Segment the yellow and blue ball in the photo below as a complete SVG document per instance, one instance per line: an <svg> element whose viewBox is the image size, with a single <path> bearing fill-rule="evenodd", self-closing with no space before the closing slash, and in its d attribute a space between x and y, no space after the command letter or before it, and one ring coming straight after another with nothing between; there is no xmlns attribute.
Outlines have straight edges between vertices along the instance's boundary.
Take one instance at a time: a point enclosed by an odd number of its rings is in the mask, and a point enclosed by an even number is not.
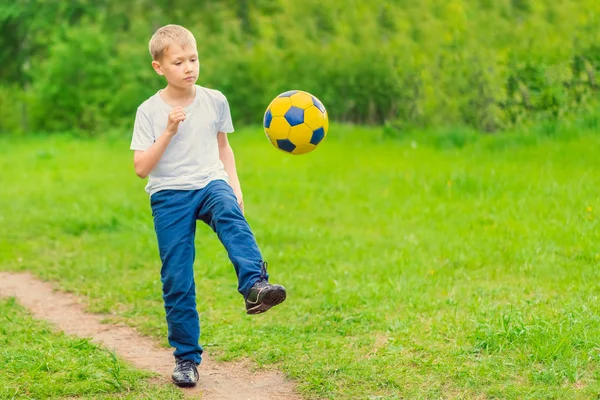
<svg viewBox="0 0 600 400"><path fill-rule="evenodd" d="M299 90L292 90L280 94L269 104L264 115L263 124L266 136L277 149L290 154L299 155L313 151L326 137L329 125L327 111L319 99L307 92Z"/></svg>

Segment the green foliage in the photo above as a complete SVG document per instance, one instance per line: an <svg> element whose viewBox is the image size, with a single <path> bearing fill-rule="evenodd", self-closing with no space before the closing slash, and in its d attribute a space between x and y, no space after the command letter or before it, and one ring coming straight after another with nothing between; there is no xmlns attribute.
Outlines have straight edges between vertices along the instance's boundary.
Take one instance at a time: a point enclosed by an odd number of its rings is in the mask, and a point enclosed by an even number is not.
<svg viewBox="0 0 600 400"><path fill-rule="evenodd" d="M20 133L22 130L22 118L24 118L24 112L23 108L25 103L23 98L24 94L21 88L17 85L0 86L0 132L5 132Z"/></svg>
<svg viewBox="0 0 600 400"><path fill-rule="evenodd" d="M34 109L31 116L34 130L68 131L81 130L92 135L103 132L110 128L128 123L138 106L137 102L141 93L148 95L156 90L152 85L154 77L142 62L141 48L132 50L128 43L119 41L114 33L103 31L102 24L89 21L85 19L64 32L59 32L48 49L48 57L33 68L33 74L38 77L33 84L33 90L36 94ZM143 47L144 57L147 51Z"/></svg>
<svg viewBox="0 0 600 400"><path fill-rule="evenodd" d="M100 132L110 126L131 125L132 110L164 83L153 74L145 45L156 28L167 23L179 23L188 27L197 35L202 65L199 83L222 90L230 100L235 121L240 124L259 122L269 101L280 92L296 87L313 93L324 102L333 120L358 123L386 124L399 135L408 128L432 126L468 126L488 133L552 119L566 118L598 106L598 74L600 66L600 6L596 0L451 0L414 1L356 0L345 2L306 0L299 2L291 0L264 1L226 0L197 3L188 0L138 1L129 5L115 0L61 2L20 0L14 5L0 6L0 59L5 67L0 74L0 87L17 83L30 95L31 129L56 131L66 129ZM24 125L16 116L2 126Z"/></svg>
<svg viewBox="0 0 600 400"><path fill-rule="evenodd" d="M113 78L118 75L117 64L114 55L116 51L110 32L103 32L101 25L83 23L72 27L65 32L59 32L48 50L48 58L39 62L34 68L34 75L38 76L33 85L33 90L38 94L36 98L37 104L36 112L32 115L35 126L56 131L68 131L74 128L80 128L86 131L92 131L105 127L114 99L117 92L115 85L118 81Z"/></svg>

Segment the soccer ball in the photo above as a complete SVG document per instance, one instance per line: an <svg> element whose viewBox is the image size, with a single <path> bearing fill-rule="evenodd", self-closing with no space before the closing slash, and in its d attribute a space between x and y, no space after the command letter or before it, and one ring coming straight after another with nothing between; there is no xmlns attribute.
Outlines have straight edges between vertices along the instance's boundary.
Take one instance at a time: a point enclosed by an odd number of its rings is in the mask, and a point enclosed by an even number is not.
<svg viewBox="0 0 600 400"><path fill-rule="evenodd" d="M321 102L314 96L304 91L292 90L280 94L269 104L264 115L263 125L266 136L275 147L284 152L295 155L305 154L314 150L323 140L327 134L329 124L327 111Z"/></svg>

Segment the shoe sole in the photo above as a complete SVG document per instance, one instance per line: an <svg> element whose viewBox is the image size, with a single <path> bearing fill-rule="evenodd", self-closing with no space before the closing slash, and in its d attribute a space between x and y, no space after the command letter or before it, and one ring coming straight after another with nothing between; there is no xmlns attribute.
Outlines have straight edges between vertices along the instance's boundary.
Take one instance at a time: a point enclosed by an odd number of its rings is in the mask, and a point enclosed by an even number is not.
<svg viewBox="0 0 600 400"><path fill-rule="evenodd" d="M190 383L180 383L174 382L175 385L181 388L191 388L196 386L196 382Z"/></svg>
<svg viewBox="0 0 600 400"><path fill-rule="evenodd" d="M283 302L286 298L286 292L284 288L280 287L281 288L275 288L271 290L266 291L263 295L259 300L259 304L247 310L247 314L253 315L263 313L267 311L271 308Z"/></svg>

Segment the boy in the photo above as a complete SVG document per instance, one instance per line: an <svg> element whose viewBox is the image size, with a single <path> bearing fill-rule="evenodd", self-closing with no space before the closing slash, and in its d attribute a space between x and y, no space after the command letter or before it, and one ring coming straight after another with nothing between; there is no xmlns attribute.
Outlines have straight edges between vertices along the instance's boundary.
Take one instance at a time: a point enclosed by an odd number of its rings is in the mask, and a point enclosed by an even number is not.
<svg viewBox="0 0 600 400"><path fill-rule="evenodd" d="M198 379L197 367L201 361L202 348L199 344L200 326L196 305L193 266L195 255L195 238L196 220L202 220L215 231L226 250L238 276L238 290L244 297L248 315L261 313L286 300L286 291L282 286L269 284L266 266L251 230L243 214L243 196L235 165L234 155L226 135L234 131L227 100L221 92L196 85L199 69L198 55L195 38L189 30L177 25L166 25L154 33L149 44L153 69L166 79L167 85L139 106L135 120L131 148L134 152L135 173L141 178L149 177L146 189L149 195L162 266L161 279L169 342L174 349L176 364L172 377L175 384L181 387L194 387Z"/></svg>

